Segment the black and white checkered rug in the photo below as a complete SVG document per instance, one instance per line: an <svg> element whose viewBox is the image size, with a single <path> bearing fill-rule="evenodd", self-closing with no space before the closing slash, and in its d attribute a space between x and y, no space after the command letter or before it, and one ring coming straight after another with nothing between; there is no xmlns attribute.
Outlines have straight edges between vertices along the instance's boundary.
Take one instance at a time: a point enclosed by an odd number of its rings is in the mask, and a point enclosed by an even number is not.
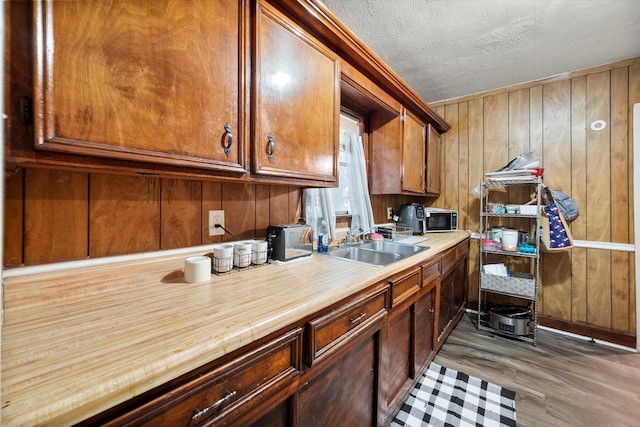
<svg viewBox="0 0 640 427"><path fill-rule="evenodd" d="M428 369L417 384L393 421L391 427L409 426L414 427L432 426L441 427L468 426L498 427L507 426L516 426L515 401L515 392L503 388L499 386L488 382L442 366L432 362Z"/></svg>

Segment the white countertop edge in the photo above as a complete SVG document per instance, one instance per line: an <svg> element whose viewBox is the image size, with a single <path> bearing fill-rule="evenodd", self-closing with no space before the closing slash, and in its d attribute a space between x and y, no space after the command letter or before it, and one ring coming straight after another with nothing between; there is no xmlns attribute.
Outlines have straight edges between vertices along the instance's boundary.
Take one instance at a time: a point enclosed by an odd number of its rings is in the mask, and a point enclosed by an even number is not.
<svg viewBox="0 0 640 427"><path fill-rule="evenodd" d="M204 245L182 248L132 254L68 261L30 266L11 268L2 271L2 278L15 277L24 276L34 274L48 273L85 267L100 266L113 264L121 262L136 261L161 257L191 254L195 252L210 252L216 243ZM238 242L256 240L258 239L245 239ZM237 242L223 242L221 243L232 244Z"/></svg>

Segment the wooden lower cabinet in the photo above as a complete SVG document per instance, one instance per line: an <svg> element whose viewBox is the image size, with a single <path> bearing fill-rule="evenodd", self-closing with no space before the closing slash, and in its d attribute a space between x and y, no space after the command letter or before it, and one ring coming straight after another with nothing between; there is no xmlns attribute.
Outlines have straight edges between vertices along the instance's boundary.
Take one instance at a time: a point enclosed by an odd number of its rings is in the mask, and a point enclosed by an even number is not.
<svg viewBox="0 0 640 427"><path fill-rule="evenodd" d="M435 304L436 298L435 294L439 280L439 262L434 262L422 267L422 288L419 297L415 303L415 336L414 343L415 347L414 366L415 373L420 373L424 371L435 356L435 346L434 342L435 324Z"/></svg>
<svg viewBox="0 0 640 427"><path fill-rule="evenodd" d="M264 419L264 423L256 425L278 425L275 415L281 413L281 419L286 419L286 401L295 391L296 381L300 373L301 361L301 346L302 330L297 327L261 345L250 349L227 361L208 370L198 370L183 380L178 380L148 398L147 401L119 415L114 415L114 411L108 411L109 420L105 422L104 417L98 416L86 421L81 425L97 425L118 426L125 425L148 426L201 426L205 425L228 426L247 426L254 420L259 420L265 412L274 415Z"/></svg>
<svg viewBox="0 0 640 427"><path fill-rule="evenodd" d="M292 407L293 403L291 402L293 398L288 399L279 403L276 407L260 417L257 421L248 421L245 425L253 427L284 427L293 425L293 414Z"/></svg>
<svg viewBox="0 0 640 427"><path fill-rule="evenodd" d="M384 349L383 358L385 362L385 372L387 401L387 413L391 414L396 412L413 384L416 372L414 368L415 330L415 303L420 290L420 266L415 267L392 277L387 281L391 289L392 305L389 315L387 345Z"/></svg>
<svg viewBox="0 0 640 427"><path fill-rule="evenodd" d="M211 369L202 368L169 384L86 421L82 425L254 426L259 427L368 426L385 426L389 424L459 319L464 310L468 249L468 240L450 249L441 257L434 258L396 274L345 300L325 309L308 319L286 329L285 333L225 356L223 362L213 364Z"/></svg>
<svg viewBox="0 0 640 427"><path fill-rule="evenodd" d="M379 412L379 386L380 368L378 355L380 351L383 327L383 322L379 321L375 326L356 338L354 343L343 349L337 358L318 375L302 385L298 394L298 426L312 427L336 426L340 425L369 427L378 425L377 416Z"/></svg>
<svg viewBox="0 0 640 427"><path fill-rule="evenodd" d="M467 266L469 247L469 241L466 240L446 252L442 259L442 271L438 293L437 310L438 317L437 324L438 335L436 341L436 350L440 348L451 331L455 326L464 312L464 308L466 296L467 272Z"/></svg>
<svg viewBox="0 0 640 427"><path fill-rule="evenodd" d="M383 413L380 384L381 368L380 354L385 344L388 300L388 288L382 283L369 292L349 302L340 305L328 313L309 322L309 368L300 379L300 387L297 398L297 425L306 427L342 425L355 426L379 426L378 416Z"/></svg>

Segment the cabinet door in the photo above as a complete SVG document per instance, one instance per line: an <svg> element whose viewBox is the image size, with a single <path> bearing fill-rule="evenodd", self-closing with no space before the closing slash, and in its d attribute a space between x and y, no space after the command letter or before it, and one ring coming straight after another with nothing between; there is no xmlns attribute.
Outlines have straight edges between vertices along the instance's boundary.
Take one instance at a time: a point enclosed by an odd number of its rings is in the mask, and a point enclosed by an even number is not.
<svg viewBox="0 0 640 427"><path fill-rule="evenodd" d="M435 287L430 289L421 296L415 304L415 372L421 372L431 360L434 354L434 332L435 326L434 322L435 316L434 309L435 291Z"/></svg>
<svg viewBox="0 0 640 427"><path fill-rule="evenodd" d="M432 360L434 353L435 315L436 293L440 278L441 261L436 260L422 266L422 288L419 299L415 302L415 361L414 368L416 373L419 373L426 369L428 363Z"/></svg>
<svg viewBox="0 0 640 427"><path fill-rule="evenodd" d="M459 259L459 261L452 274L452 316L455 316L464 305L466 300L466 292L467 270L467 262L466 258Z"/></svg>
<svg viewBox="0 0 640 427"><path fill-rule="evenodd" d="M433 195L439 195L441 190L441 176L442 172L441 168L442 144L440 135L430 123L428 126L426 169L426 192Z"/></svg>
<svg viewBox="0 0 640 427"><path fill-rule="evenodd" d="M36 133L35 148L86 155L244 173L241 124L243 92L243 69L241 29L242 1L197 0L187 3L178 0L93 2L77 1L35 2L36 28Z"/></svg>
<svg viewBox="0 0 640 427"><path fill-rule="evenodd" d="M369 182L371 194L400 194L402 178L402 123L400 114L390 114L386 111L376 110L370 114L370 146L369 153L370 165Z"/></svg>
<svg viewBox="0 0 640 427"><path fill-rule="evenodd" d="M253 166L255 174L307 179L332 185L337 184L337 169L339 118L339 59L331 52L266 3L258 2L256 16L253 90Z"/></svg>
<svg viewBox="0 0 640 427"><path fill-rule="evenodd" d="M388 344L385 348L385 355L386 367L385 371L387 388L387 404L390 412L394 413L404 397L404 391L408 390L408 386L415 375L413 362L414 336L413 330L415 309L414 303L420 290L420 268L416 268L391 277L388 281L391 291L392 308L389 315L388 330Z"/></svg>
<svg viewBox="0 0 640 427"><path fill-rule="evenodd" d="M412 325L413 305L399 312L394 312L389 316L388 337L386 368L385 373L387 377L387 402L390 412L395 413L395 408L400 403L395 399L402 394L403 388L414 376L411 338L413 337L412 330Z"/></svg>
<svg viewBox="0 0 640 427"><path fill-rule="evenodd" d="M439 289L438 325L438 344L441 345L444 341L443 334L451 319L451 306L453 282L453 274L448 274L441 279Z"/></svg>
<svg viewBox="0 0 640 427"><path fill-rule="evenodd" d="M380 385L381 367L381 353L386 330L386 325L389 290L385 283L381 283L376 288L345 303L335 307L329 312L309 322L307 341L308 348L307 361L309 368L300 380L301 386L298 392L297 407L297 425L306 427L321 426L370 426L377 425L378 416L384 411L380 409L381 397Z"/></svg>
<svg viewBox="0 0 640 427"><path fill-rule="evenodd" d="M411 114L406 111L405 116L403 135L403 167L402 190L405 191L423 194L425 191L425 182L424 177L426 156L425 152L426 148L426 126Z"/></svg>

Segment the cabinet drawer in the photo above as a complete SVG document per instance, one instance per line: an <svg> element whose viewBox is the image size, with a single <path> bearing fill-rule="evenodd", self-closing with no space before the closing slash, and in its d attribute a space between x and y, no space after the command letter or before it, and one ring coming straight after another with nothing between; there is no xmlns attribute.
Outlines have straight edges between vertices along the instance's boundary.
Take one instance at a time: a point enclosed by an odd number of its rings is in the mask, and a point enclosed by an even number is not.
<svg viewBox="0 0 640 427"><path fill-rule="evenodd" d="M129 424L156 426L161 425L172 425L189 426L212 422L219 419L224 419L223 424L231 423L234 418L242 413L263 403L275 393L293 383L294 378L299 374L301 337L301 329L298 328L197 378L179 386L160 397L136 409L121 419L116 421L114 425Z"/></svg>
<svg viewBox="0 0 640 427"><path fill-rule="evenodd" d="M308 365L310 366L331 351L340 347L341 343L345 341L359 330L379 318L379 314L385 315L388 299L388 286L380 286L373 291L344 304L327 314L309 322L309 344Z"/></svg>
<svg viewBox="0 0 640 427"><path fill-rule="evenodd" d="M422 287L426 287L435 280L437 280L440 276L441 264L439 260L435 261L430 264L424 265L422 267Z"/></svg>
<svg viewBox="0 0 640 427"><path fill-rule="evenodd" d="M420 288L420 282L419 269L414 270L409 272L405 272L390 278L388 282L391 288L391 306L395 307L401 302L408 299L413 295L417 294Z"/></svg>
<svg viewBox="0 0 640 427"><path fill-rule="evenodd" d="M467 240L450 249L443 255L442 259L441 272L443 276L446 275L459 259L468 251L469 243Z"/></svg>

